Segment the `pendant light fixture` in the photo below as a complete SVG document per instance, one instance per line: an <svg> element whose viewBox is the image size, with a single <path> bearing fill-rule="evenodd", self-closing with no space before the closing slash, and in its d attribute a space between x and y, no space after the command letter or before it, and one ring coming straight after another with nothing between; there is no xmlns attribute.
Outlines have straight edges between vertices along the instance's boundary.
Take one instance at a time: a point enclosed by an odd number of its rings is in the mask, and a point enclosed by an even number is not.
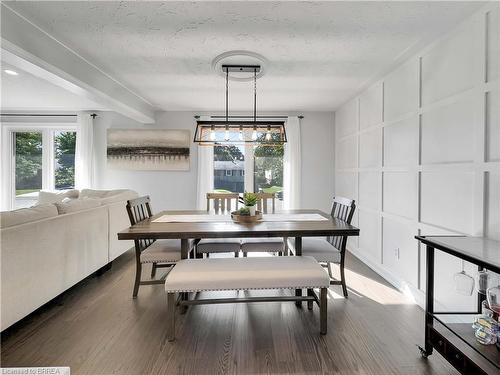
<svg viewBox="0 0 500 375"><path fill-rule="evenodd" d="M242 144L253 143L265 145L271 145L282 144L287 142L284 121L269 120L265 121L257 121L257 114L256 110L257 98L257 74L260 70L260 65L222 65L226 80L225 103L225 121L202 121L198 120L194 137L194 142L200 145L231 144ZM254 92L253 117L252 121L244 120L231 120L229 113L229 73L237 74L240 73L253 73Z"/></svg>

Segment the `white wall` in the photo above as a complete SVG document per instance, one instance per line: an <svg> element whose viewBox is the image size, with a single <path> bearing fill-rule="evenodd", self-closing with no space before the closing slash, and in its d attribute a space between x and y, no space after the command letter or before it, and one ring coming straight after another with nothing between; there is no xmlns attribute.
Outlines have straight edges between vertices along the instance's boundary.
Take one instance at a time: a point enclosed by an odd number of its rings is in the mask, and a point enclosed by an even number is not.
<svg viewBox="0 0 500 375"><path fill-rule="evenodd" d="M498 3L492 3L410 59L344 105L336 113L336 194L355 198L359 205L354 224L359 225L361 232L359 239L350 240L349 247L352 252L396 285L411 291L420 303L425 289L425 249L419 247L414 235L447 234L485 235L500 241L500 11ZM453 285L453 274L462 268L459 260L438 252L436 290L438 302L447 307L467 310L474 302L475 297L465 298L456 294ZM466 269L475 276L476 267L469 264Z"/></svg>
<svg viewBox="0 0 500 375"><path fill-rule="evenodd" d="M156 124L144 125L112 112L99 112L94 124L94 129L96 164L96 188L128 188L136 190L142 195L150 195L153 202L153 207L155 211L166 209L196 209L197 163L197 145L191 143L191 167L189 172L119 170L108 168L106 162L106 129L111 128L152 128L189 129L193 136L196 122L193 117L196 113L190 112L156 112ZM313 112L306 112L301 122L302 146L302 207L329 210L334 188L333 177L331 170L334 160L333 144L334 134L333 113Z"/></svg>

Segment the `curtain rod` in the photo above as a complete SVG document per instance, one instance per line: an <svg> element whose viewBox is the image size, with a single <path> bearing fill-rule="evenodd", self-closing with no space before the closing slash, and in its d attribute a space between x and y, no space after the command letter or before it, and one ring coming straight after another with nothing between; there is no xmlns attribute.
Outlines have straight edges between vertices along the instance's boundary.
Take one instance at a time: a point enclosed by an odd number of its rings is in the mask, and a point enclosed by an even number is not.
<svg viewBox="0 0 500 375"><path fill-rule="evenodd" d="M1 116L28 117L77 117L77 115L75 114L29 114L14 114L2 113L0 114Z"/></svg>
<svg viewBox="0 0 500 375"><path fill-rule="evenodd" d="M256 118L271 119L269 118L278 119L283 119L288 117L290 116L256 116ZM248 116L234 115L236 116L228 116L230 118L238 118L242 119L253 118L253 116L252 115ZM219 115L215 116L210 116L211 119L224 119L227 117L226 116ZM299 115L297 116L299 119L303 119L304 117L303 115ZM202 116L198 115L193 116L196 119L198 119Z"/></svg>
<svg viewBox="0 0 500 375"><path fill-rule="evenodd" d="M0 116L19 117L76 117L79 115L73 114L24 114L10 114L0 113ZM94 119L98 116L95 112L89 115Z"/></svg>

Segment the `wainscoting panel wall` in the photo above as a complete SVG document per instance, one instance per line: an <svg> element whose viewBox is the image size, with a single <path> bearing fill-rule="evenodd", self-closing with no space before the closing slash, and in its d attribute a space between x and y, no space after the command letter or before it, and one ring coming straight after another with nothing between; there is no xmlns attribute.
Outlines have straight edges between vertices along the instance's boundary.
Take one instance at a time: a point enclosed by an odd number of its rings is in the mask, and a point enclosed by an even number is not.
<svg viewBox="0 0 500 375"><path fill-rule="evenodd" d="M445 234L487 236L500 241L500 4L490 3L457 27L428 46L336 111L336 194L355 198L358 203L358 210L353 221L362 229L359 239L350 239L347 248L398 287L413 294L421 305L425 286L425 248L419 246L414 236L418 234L439 235ZM457 310L467 310L474 306L476 296L464 297L454 292L453 275L462 269L462 262L444 253L436 256L437 273L436 294L438 305ZM471 264L465 264L465 270L474 276L477 269Z"/></svg>

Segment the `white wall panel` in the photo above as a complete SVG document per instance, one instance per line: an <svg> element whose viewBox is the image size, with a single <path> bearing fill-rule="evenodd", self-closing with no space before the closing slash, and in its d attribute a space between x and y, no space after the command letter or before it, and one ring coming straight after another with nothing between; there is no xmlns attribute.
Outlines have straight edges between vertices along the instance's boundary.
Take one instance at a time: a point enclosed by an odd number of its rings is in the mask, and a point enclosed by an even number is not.
<svg viewBox="0 0 500 375"><path fill-rule="evenodd" d="M439 43L426 55L422 57L422 104L425 106L445 97L465 90L473 86L474 82L480 62L476 48L478 45L476 28L465 28L458 33L447 39Z"/></svg>
<svg viewBox="0 0 500 375"><path fill-rule="evenodd" d="M418 262L418 242L413 238L417 233L416 229L407 223L397 221L387 218L383 218L383 263L397 275L415 287L418 287L418 267L414 267Z"/></svg>
<svg viewBox="0 0 500 375"><path fill-rule="evenodd" d="M487 190L488 192L487 197L486 220L486 235L491 238L500 241L500 174L496 173L489 173L487 179L488 183Z"/></svg>
<svg viewBox="0 0 500 375"><path fill-rule="evenodd" d="M356 133L358 130L358 109L357 100L353 100L341 107L335 114L336 137L340 138L350 134Z"/></svg>
<svg viewBox="0 0 500 375"><path fill-rule="evenodd" d="M388 126L385 126L383 130L384 134L384 166L401 166L416 165L418 161L418 147L419 143L418 126L418 116L416 115Z"/></svg>
<svg viewBox="0 0 500 375"><path fill-rule="evenodd" d="M359 128L351 135L357 147L358 165L349 172L357 174L360 238L347 241L350 250L381 270L400 280L400 285L409 284L425 291L425 246L418 246L414 236L418 232L423 235L478 234L483 230L486 236L500 240L500 174L498 170L500 159L500 10L500 3L488 3L474 15L465 20L457 29L452 30L353 99L353 103L358 102L358 112L345 106L340 110L354 118L358 115ZM454 292L453 275L461 269L461 261L439 251L436 255L436 288L435 295L438 307L454 310L469 310L475 306L475 296L465 297ZM351 181L338 184L338 190L347 191L355 178L342 175L343 171L337 170L335 175ZM473 275L478 267L466 263L466 271ZM336 139L336 149L344 148L343 139ZM395 255L395 249L399 249L399 259ZM345 125L352 130L356 125ZM423 300L419 293L416 300Z"/></svg>
<svg viewBox="0 0 500 375"><path fill-rule="evenodd" d="M487 161L500 161L500 90L494 90L496 91L491 91L486 94L486 155Z"/></svg>
<svg viewBox="0 0 500 375"><path fill-rule="evenodd" d="M360 134L360 142L359 163L360 168L366 168L377 167L381 166L382 158L382 130L383 129L379 128L366 132Z"/></svg>
<svg viewBox="0 0 500 375"><path fill-rule="evenodd" d="M359 172L359 205L363 208L368 208L376 210L381 210L381 172L368 171L370 172Z"/></svg>
<svg viewBox="0 0 500 375"><path fill-rule="evenodd" d="M367 90L364 94L360 96L359 107L360 124L360 128L362 129L379 124L383 121L382 115L383 111L382 100L383 102L382 86L381 82L372 87Z"/></svg>
<svg viewBox="0 0 500 375"><path fill-rule="evenodd" d="M500 79L500 5L497 5L497 7L486 14L487 28L487 81L490 82L496 79Z"/></svg>
<svg viewBox="0 0 500 375"><path fill-rule="evenodd" d="M470 172L441 172L422 172L421 177L421 221L425 223L432 224L448 229L471 234L473 223L474 173Z"/></svg>
<svg viewBox="0 0 500 375"><path fill-rule="evenodd" d="M336 195L352 199L355 199L357 196L357 172L339 172L336 176L335 185L336 183L335 192Z"/></svg>
<svg viewBox="0 0 500 375"><path fill-rule="evenodd" d="M417 207L417 172L384 172L383 177L383 211L409 218L416 219Z"/></svg>
<svg viewBox="0 0 500 375"><path fill-rule="evenodd" d="M407 113L418 110L418 64L417 60L413 59L396 70L387 77L384 81L384 121L391 121Z"/></svg>
<svg viewBox="0 0 500 375"><path fill-rule="evenodd" d="M381 218L377 213L361 210L359 212L359 225L360 229L359 243L360 251L367 257L378 263L381 261L380 244L380 224Z"/></svg>
<svg viewBox="0 0 500 375"><path fill-rule="evenodd" d="M421 150L421 156L422 164L426 164L456 162L473 162L475 146L474 138L475 134L474 130L478 125L477 106L477 102L472 95L466 95L459 100L449 105L439 107L423 114L421 118L421 129L422 133Z"/></svg>
<svg viewBox="0 0 500 375"><path fill-rule="evenodd" d="M349 137L337 143L336 152L336 158L335 156L336 164L338 169L355 168L357 167L357 137Z"/></svg>

